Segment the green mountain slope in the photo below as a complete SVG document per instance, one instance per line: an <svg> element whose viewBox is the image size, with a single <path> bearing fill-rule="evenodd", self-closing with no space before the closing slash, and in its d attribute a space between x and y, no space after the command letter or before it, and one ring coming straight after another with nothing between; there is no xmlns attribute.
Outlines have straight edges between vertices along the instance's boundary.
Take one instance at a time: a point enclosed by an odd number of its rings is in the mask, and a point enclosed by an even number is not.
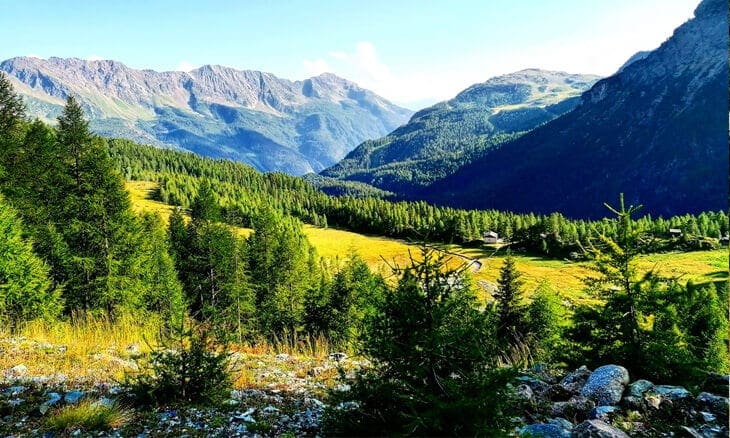
<svg viewBox="0 0 730 438"><path fill-rule="evenodd" d="M666 215L725 209L728 205L728 5L725 0L705 0L697 8L694 18L678 28L670 39L645 57L632 63L613 76L599 82L582 97L581 104L572 112L490 152L453 175L421 192L419 197L443 204L465 208L493 208L524 212L548 212L556 210L574 217L600 217L607 213L600 205L624 192L628 203L645 205L645 212Z"/></svg>
<svg viewBox="0 0 730 438"><path fill-rule="evenodd" d="M595 82L599 77L531 69L493 78L483 83L471 86L449 101L442 102L415 114L408 123L382 138L362 143L338 164L322 172L323 176L368 183L379 188L404 194L448 175L495 145L502 143L557 117L573 108L578 101L578 96Z"/></svg>

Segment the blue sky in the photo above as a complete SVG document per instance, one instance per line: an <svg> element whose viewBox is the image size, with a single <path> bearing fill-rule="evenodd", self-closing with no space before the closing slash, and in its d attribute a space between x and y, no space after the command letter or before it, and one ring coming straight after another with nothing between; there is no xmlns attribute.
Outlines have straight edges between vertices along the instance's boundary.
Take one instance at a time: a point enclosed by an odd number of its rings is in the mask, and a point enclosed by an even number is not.
<svg viewBox="0 0 730 438"><path fill-rule="evenodd" d="M534 67L580 73L611 74L635 51L652 49L668 38L678 25L690 18L699 0L377 0L360 1L272 0L208 0L204 1L134 0L0 0L0 60L16 56L53 56L119 60L132 67L160 70L186 70L205 64L219 64L237 68L263 70L288 79L300 79L328 71L352 80L395 102L414 108L450 97L471 84L499 74Z"/></svg>

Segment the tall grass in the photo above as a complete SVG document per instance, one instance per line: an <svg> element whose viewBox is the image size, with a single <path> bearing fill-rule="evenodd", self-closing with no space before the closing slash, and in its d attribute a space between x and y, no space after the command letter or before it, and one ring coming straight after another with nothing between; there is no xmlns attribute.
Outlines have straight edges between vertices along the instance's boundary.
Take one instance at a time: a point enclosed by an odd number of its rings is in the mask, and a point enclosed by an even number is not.
<svg viewBox="0 0 730 438"><path fill-rule="evenodd" d="M105 405L87 400L81 402L77 405L65 406L54 412L48 417L44 423L45 428L52 431L70 431L76 429L82 429L86 431L103 431L115 428L119 428L131 421L132 417L131 411L120 407L118 404Z"/></svg>

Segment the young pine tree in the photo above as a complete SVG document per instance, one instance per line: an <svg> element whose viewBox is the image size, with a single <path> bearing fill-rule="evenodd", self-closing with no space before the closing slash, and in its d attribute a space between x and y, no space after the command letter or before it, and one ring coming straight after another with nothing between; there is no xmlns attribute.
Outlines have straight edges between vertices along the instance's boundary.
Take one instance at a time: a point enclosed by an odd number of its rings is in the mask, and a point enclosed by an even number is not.
<svg viewBox="0 0 730 438"><path fill-rule="evenodd" d="M14 211L0 196L0 261L0 325L15 327L21 322L36 318L52 319L59 315L62 303L58 291L53 288L48 276L48 266L33 253L31 243L23 238L21 224Z"/></svg>
<svg viewBox="0 0 730 438"><path fill-rule="evenodd" d="M329 431L338 434L449 436L497 435L507 427L506 417L509 396L505 386L511 374L510 369L496 367L498 349L494 342L494 333L485 315L476 308L476 298L462 270L447 269L445 257L432 249L423 248L420 259L411 258L411 266L398 271L400 279L395 290L389 291L376 303L376 311L368 322L362 339L363 353L374 363L372 368L359 373L356 379L350 382L352 389L338 398L358 401L359 407L354 411L331 410L328 422Z"/></svg>
<svg viewBox="0 0 730 438"><path fill-rule="evenodd" d="M524 303L524 299L522 287L521 273L516 268L515 260L509 252L500 269L500 276L498 280L498 289L495 295L496 299L496 306L497 332L500 340L509 346L514 346L518 343L526 341L526 316L527 308Z"/></svg>

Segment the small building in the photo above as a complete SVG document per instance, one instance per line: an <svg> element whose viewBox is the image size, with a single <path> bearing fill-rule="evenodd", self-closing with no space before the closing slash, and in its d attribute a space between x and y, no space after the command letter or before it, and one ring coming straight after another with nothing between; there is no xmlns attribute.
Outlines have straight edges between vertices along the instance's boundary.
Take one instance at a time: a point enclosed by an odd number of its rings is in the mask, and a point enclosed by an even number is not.
<svg viewBox="0 0 730 438"><path fill-rule="evenodd" d="M483 238L484 242L488 244L495 244L501 242L497 233L493 231L489 231L489 232L484 233Z"/></svg>
<svg viewBox="0 0 730 438"><path fill-rule="evenodd" d="M680 237L682 234L682 230L678 228L670 228L669 231L669 235L672 237Z"/></svg>

